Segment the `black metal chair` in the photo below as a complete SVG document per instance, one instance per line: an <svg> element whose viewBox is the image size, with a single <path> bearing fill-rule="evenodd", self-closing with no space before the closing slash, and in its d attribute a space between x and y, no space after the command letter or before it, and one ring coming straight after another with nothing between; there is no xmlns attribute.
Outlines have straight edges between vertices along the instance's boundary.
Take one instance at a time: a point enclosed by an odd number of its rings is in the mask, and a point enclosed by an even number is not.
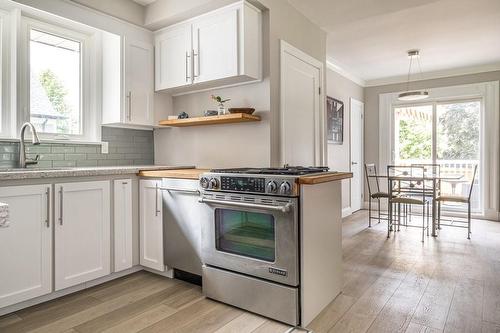
<svg viewBox="0 0 500 333"><path fill-rule="evenodd" d="M388 166L387 168L389 195L389 209L388 232L389 239L391 230L396 229L392 219L394 209L397 208L397 231L400 231L401 221L401 205L407 206L416 205L421 205L423 210L422 219L422 243L424 239L425 230L428 237L429 231L430 209L428 195L428 189L426 186L424 171L424 167L420 166ZM395 187L398 191L396 197L392 194ZM419 227L421 226L409 225L406 220L405 226Z"/></svg>
<svg viewBox="0 0 500 333"><path fill-rule="evenodd" d="M438 224L441 225L440 221L441 219L441 202L450 202L463 203L467 204L468 208L467 222L468 236L467 238L470 239L471 231L471 199L477 171L478 166L477 163L474 167L473 175L470 186L468 196L445 195L441 195L436 198L438 205Z"/></svg>
<svg viewBox="0 0 500 333"><path fill-rule="evenodd" d="M368 207L369 209L369 227L371 227L371 223L373 218L372 213L372 201L377 199L378 205L378 223L380 223L383 218L381 216L380 203L381 205L380 199L389 199L389 193L381 191L380 186L376 165L373 163L366 163L365 166L365 173L368 187L369 197Z"/></svg>

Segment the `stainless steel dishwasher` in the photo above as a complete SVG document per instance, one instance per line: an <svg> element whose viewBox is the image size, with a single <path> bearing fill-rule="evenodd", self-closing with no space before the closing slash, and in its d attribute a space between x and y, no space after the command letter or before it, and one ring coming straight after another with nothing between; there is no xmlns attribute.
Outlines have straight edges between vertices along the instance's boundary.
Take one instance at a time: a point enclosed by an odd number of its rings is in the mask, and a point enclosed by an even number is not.
<svg viewBox="0 0 500 333"><path fill-rule="evenodd" d="M165 264L169 267L198 275L202 275L201 248L201 222L208 221L210 212L207 206L199 203L199 181L187 179L170 179L164 178L162 182L163 206L164 215L163 219L164 227L164 252Z"/></svg>

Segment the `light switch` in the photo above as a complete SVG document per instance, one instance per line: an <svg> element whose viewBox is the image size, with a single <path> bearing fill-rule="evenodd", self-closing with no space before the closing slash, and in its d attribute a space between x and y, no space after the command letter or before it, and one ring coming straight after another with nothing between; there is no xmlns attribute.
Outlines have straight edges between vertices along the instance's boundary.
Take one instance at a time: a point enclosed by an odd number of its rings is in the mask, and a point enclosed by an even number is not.
<svg viewBox="0 0 500 333"><path fill-rule="evenodd" d="M108 154L109 150L109 143L107 142L102 142L101 145L101 153L104 154Z"/></svg>

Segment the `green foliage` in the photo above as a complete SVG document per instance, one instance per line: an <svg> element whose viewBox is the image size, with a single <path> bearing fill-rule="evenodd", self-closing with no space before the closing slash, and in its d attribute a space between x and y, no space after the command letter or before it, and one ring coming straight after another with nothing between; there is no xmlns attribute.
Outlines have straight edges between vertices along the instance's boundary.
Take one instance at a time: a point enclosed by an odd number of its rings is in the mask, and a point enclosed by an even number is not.
<svg viewBox="0 0 500 333"><path fill-rule="evenodd" d="M64 119L57 119L57 127L59 133L65 133L69 131L68 126L69 124L68 117L71 111L69 106L66 104L65 99L68 93L56 75L49 69L48 69L40 73L39 78L41 84L45 91L47 96L53 107L56 112L65 117Z"/></svg>
<svg viewBox="0 0 500 333"><path fill-rule="evenodd" d="M432 149L432 144L431 131L427 130L422 123L415 120L407 120L401 119L399 122L399 144L400 142L399 158L403 160L412 159L431 159Z"/></svg>
<svg viewBox="0 0 500 333"><path fill-rule="evenodd" d="M442 159L463 160L470 160L479 158L478 154L479 150L479 135L480 115L478 111L479 106L479 102L471 102L469 103L459 103L446 105L442 106L445 112L439 112L438 127L439 134L437 138L440 138L438 145L438 157Z"/></svg>

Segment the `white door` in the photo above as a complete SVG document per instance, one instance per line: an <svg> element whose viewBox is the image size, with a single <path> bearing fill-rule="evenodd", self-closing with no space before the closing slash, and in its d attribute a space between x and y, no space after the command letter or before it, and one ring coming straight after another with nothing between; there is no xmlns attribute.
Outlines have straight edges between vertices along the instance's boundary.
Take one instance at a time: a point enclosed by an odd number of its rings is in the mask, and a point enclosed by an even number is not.
<svg viewBox="0 0 500 333"><path fill-rule="evenodd" d="M161 180L140 180L140 265L160 271L165 271L164 258L163 235L162 200L162 194L160 190L161 184Z"/></svg>
<svg viewBox="0 0 500 333"><path fill-rule="evenodd" d="M354 177L350 180L351 206L352 211L356 211L362 209L363 197L363 141L364 123L363 119L364 115L364 103L352 98L350 100L350 141L351 171Z"/></svg>
<svg viewBox="0 0 500 333"><path fill-rule="evenodd" d="M191 34L191 24L188 23L173 27L158 34L155 38L155 89L158 90L184 86L192 83L192 64L191 55L192 51Z"/></svg>
<svg viewBox="0 0 500 333"><path fill-rule="evenodd" d="M153 61L154 55L153 50L153 46L149 44L140 42L127 42L125 48L125 103L125 122L137 125L154 125L153 108L153 84L154 70Z"/></svg>
<svg viewBox="0 0 500 333"><path fill-rule="evenodd" d="M318 166L324 164L324 130L323 107L324 99L321 88L323 84L322 74L322 63L299 50L282 41L281 46L281 97L280 101L281 117L281 160L282 164L309 166Z"/></svg>
<svg viewBox="0 0 500 333"><path fill-rule="evenodd" d="M55 185L55 285L55 289L59 290L110 274L110 185L109 181L98 181L94 182L84 182L60 184Z"/></svg>
<svg viewBox="0 0 500 333"><path fill-rule="evenodd" d="M9 204L10 224L0 229L0 308L52 292L52 231L50 202L51 185L36 185L29 186L0 187L0 202Z"/></svg>
<svg viewBox="0 0 500 333"><path fill-rule="evenodd" d="M220 79L238 75L238 11L235 7L228 10L215 13L209 16L196 20L193 24L193 42L194 82L197 83Z"/></svg>
<svg viewBox="0 0 500 333"><path fill-rule="evenodd" d="M132 233L133 231L132 216L133 212L132 207L132 179L121 179L114 181L114 234L114 270L115 272L130 268L133 264L133 237Z"/></svg>

